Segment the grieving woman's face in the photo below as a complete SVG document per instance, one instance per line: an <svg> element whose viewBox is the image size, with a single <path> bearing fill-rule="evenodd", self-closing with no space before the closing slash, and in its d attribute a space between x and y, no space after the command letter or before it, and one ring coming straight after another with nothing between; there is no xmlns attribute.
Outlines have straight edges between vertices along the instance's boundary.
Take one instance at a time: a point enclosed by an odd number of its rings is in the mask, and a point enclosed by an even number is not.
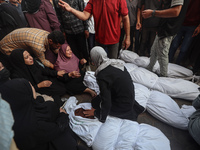
<svg viewBox="0 0 200 150"><path fill-rule="evenodd" d="M33 65L34 64L33 57L26 51L23 52L24 61L26 65Z"/></svg>
<svg viewBox="0 0 200 150"><path fill-rule="evenodd" d="M72 52L70 46L67 46L66 51L66 57L71 58L72 56Z"/></svg>

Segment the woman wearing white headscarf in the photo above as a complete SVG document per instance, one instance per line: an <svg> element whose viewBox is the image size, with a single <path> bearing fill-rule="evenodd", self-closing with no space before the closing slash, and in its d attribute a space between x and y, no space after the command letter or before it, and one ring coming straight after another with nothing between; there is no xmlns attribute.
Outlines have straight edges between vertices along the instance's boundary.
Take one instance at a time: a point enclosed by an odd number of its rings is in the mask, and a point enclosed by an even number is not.
<svg viewBox="0 0 200 150"><path fill-rule="evenodd" d="M130 74L129 74L124 66L124 62L122 60L114 59L110 59L107 57L107 53L105 51L102 47L96 46L91 50L90 55L93 62L97 68L95 73L96 77L100 90L100 94L96 98L92 100L92 105L93 109L91 110L84 111L85 116L91 116L93 115L97 117L101 122L105 122L108 115L116 117L123 119L126 119L136 121L137 119L138 114L142 112L145 109L135 101L135 97L134 86L131 79Z"/></svg>

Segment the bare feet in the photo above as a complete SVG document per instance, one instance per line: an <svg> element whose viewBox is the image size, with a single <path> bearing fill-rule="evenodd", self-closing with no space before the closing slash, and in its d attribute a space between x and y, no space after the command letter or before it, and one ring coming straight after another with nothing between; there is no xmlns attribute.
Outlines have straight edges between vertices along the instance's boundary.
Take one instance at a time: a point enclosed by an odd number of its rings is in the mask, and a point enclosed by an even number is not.
<svg viewBox="0 0 200 150"><path fill-rule="evenodd" d="M83 91L89 93L92 97L93 98L97 96L97 93L91 89L89 88L87 88Z"/></svg>

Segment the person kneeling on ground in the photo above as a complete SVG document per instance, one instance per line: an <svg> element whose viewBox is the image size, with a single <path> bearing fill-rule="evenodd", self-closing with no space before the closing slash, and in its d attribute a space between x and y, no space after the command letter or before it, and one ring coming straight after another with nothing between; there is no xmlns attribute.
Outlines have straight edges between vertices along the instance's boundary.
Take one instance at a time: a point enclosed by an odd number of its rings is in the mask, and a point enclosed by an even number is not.
<svg viewBox="0 0 200 150"><path fill-rule="evenodd" d="M122 60L114 59L110 59L108 58L106 53L102 47L97 46L92 49L90 53L92 61L97 67L97 69L95 73L98 84L100 89L100 93L97 97L92 100L92 108L93 109L84 111L85 116L95 116L102 122L106 122L106 119L108 115L116 117L123 119L127 119L129 120L136 121L138 116L144 109L143 107L139 105L135 99L134 85L133 84L130 75L126 69Z"/></svg>

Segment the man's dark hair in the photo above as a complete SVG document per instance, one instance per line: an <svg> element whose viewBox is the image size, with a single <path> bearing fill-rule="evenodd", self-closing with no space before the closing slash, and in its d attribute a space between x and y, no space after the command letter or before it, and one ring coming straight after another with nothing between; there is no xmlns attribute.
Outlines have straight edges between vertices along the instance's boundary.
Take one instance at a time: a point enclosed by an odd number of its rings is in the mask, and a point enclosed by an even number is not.
<svg viewBox="0 0 200 150"><path fill-rule="evenodd" d="M55 31L51 32L48 36L48 39L50 39L54 42L52 43L59 44L64 44L65 40L63 33L60 31Z"/></svg>

